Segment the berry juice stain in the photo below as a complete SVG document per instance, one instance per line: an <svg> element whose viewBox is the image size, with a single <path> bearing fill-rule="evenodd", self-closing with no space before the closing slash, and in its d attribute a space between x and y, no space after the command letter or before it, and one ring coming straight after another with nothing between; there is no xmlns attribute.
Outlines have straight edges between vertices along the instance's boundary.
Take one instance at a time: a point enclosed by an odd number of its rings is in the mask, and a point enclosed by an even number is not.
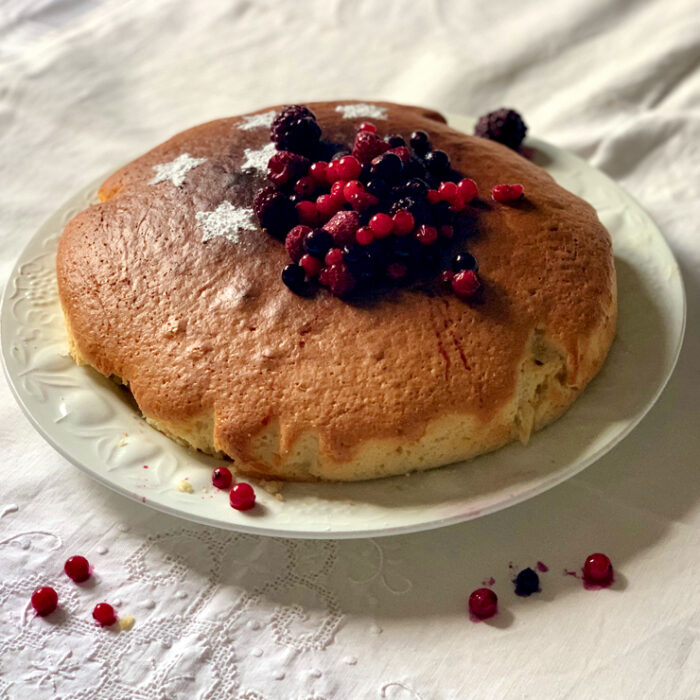
<svg viewBox="0 0 700 700"><path fill-rule="evenodd" d="M543 573L549 571L549 567L547 565L540 561L538 561L536 565L537 570Z"/></svg>

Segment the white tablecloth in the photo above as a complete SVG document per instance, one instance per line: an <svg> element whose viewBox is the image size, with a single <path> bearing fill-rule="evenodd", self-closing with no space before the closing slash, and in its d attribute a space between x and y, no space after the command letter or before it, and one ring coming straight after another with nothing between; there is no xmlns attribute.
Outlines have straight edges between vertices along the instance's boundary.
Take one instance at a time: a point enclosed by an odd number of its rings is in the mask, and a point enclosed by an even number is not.
<svg viewBox="0 0 700 700"><path fill-rule="evenodd" d="M108 491L72 467L33 431L0 378L0 698L236 698L241 700L390 698L396 700L458 698L700 698L700 316L700 7L697 0L631 2L592 0L588 2L310 1L15 0L0 4L0 284L4 285L15 258L42 220L83 184L189 125L273 103L347 97L396 100L476 115L505 104L522 110L533 134L575 151L625 185L656 219L681 262L689 297L688 330L677 371L654 410L624 443L576 478L527 503L473 522L426 534L355 542L298 542L234 535L166 517ZM599 550L611 555L619 575L614 588L592 593L562 570L579 568L586 554ZM493 624L472 624L465 613L467 593L492 576L503 610ZM513 567L547 563L539 596L516 598L511 582ZM42 582L56 586L63 608L48 619L35 618L27 608L31 591ZM89 612L102 599L136 620L130 632L95 628ZM61 573L64 559L79 552L95 563L91 583L78 588Z"/></svg>

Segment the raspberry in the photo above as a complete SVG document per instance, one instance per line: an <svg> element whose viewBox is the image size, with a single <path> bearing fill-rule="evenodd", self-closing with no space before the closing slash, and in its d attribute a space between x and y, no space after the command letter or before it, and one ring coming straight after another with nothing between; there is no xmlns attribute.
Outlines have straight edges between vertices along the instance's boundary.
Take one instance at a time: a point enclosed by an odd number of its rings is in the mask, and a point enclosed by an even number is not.
<svg viewBox="0 0 700 700"><path fill-rule="evenodd" d="M316 200L316 208L322 221L326 221L332 217L336 213L340 210L344 202L344 200L339 201L330 194L320 195Z"/></svg>
<svg viewBox="0 0 700 700"><path fill-rule="evenodd" d="M588 556L583 567L583 574L585 582L604 586L608 585L612 582L613 576L613 569L611 561L605 554L599 553L595 553Z"/></svg>
<svg viewBox="0 0 700 700"><path fill-rule="evenodd" d="M362 170L362 166L358 159L353 156L344 156L337 161L336 170L342 180L352 180L357 179L360 175Z"/></svg>
<svg viewBox="0 0 700 700"><path fill-rule="evenodd" d="M312 198L317 186L316 180L308 174L299 178L294 187L294 192L300 200Z"/></svg>
<svg viewBox="0 0 700 700"><path fill-rule="evenodd" d="M252 509L255 504L255 494L253 488L247 483L243 482L239 482L232 487L229 494L229 498L231 507L240 511L246 511Z"/></svg>
<svg viewBox="0 0 700 700"><path fill-rule="evenodd" d="M297 225L288 232L285 241L285 247L289 256L294 262L298 262L304 253L304 240L307 234L311 232L312 229L308 226L304 225Z"/></svg>
<svg viewBox="0 0 700 700"><path fill-rule="evenodd" d="M468 603L469 611L476 617L482 619L486 619L495 615L497 611L497 605L498 599L496 594L491 589L485 588L481 588L472 592L469 597Z"/></svg>
<svg viewBox="0 0 700 700"><path fill-rule="evenodd" d="M284 108L275 118L271 126L270 137L280 150L284 150L303 155L312 155L317 148L321 134L321 130L316 121L315 115L303 105L291 105Z"/></svg>
<svg viewBox="0 0 700 700"><path fill-rule="evenodd" d="M385 238L393 232L394 227L394 223L392 219L388 214L378 213L371 218L369 222L369 227L377 238Z"/></svg>
<svg viewBox="0 0 700 700"><path fill-rule="evenodd" d="M479 119L475 129L475 135L501 143L514 150L519 148L527 132L527 128L519 113L511 109L503 108L484 115Z"/></svg>
<svg viewBox="0 0 700 700"><path fill-rule="evenodd" d="M297 213L294 206L288 197L271 186L267 186L259 191L254 201L253 208L262 228L266 229L272 236L281 237L297 222Z"/></svg>
<svg viewBox="0 0 700 700"><path fill-rule="evenodd" d="M401 209L395 213L393 217L394 227L394 233L399 236L405 235L411 232L415 225L415 221L413 215L408 211Z"/></svg>
<svg viewBox="0 0 700 700"><path fill-rule="evenodd" d="M493 187L491 193L493 199L501 203L506 203L515 201L523 197L524 189L522 185L518 184L500 184Z"/></svg>
<svg viewBox="0 0 700 700"><path fill-rule="evenodd" d="M373 230L369 227L360 227L355 234L355 238L358 244L366 246L372 243L375 238L375 234Z"/></svg>
<svg viewBox="0 0 700 700"><path fill-rule="evenodd" d="M475 181L470 178L463 178L457 185L458 192L463 201L467 204L471 202L474 198L478 196L478 188Z"/></svg>
<svg viewBox="0 0 700 700"><path fill-rule="evenodd" d="M212 477L212 485L219 489L229 489L231 485L233 477L231 471L226 467L220 467L213 470Z"/></svg>
<svg viewBox="0 0 700 700"><path fill-rule="evenodd" d="M476 274L473 270L462 270L455 274L451 281L451 285L454 292L462 299L468 300L474 297L481 286L478 278Z"/></svg>
<svg viewBox="0 0 700 700"><path fill-rule="evenodd" d="M287 151L279 151L272 156L268 162L268 177L276 186L281 186L289 182L295 182L307 173L310 165L309 159L295 153Z"/></svg>
<svg viewBox="0 0 700 700"><path fill-rule="evenodd" d="M353 211L341 211L337 213L324 225L324 229L332 235L335 243L338 247L342 247L351 243L355 240L355 233L359 226L359 216L357 212Z"/></svg>
<svg viewBox="0 0 700 700"><path fill-rule="evenodd" d="M339 297L343 297L349 294L355 287L355 280L345 263L340 263L325 268L320 272L319 280L324 286L328 287L332 294Z"/></svg>
<svg viewBox="0 0 700 700"><path fill-rule="evenodd" d="M377 129L375 125L373 123L369 122L361 122L358 128L358 131L365 131L377 134Z"/></svg>
<svg viewBox="0 0 700 700"><path fill-rule="evenodd" d="M296 204L296 210L300 223L309 226L316 226L320 221L320 215L315 202L307 201L301 201Z"/></svg>
<svg viewBox="0 0 700 700"><path fill-rule="evenodd" d="M352 155L362 163L369 163L372 159L385 152L389 149L389 145L379 138L374 132L366 131L360 131L356 134L352 151Z"/></svg>

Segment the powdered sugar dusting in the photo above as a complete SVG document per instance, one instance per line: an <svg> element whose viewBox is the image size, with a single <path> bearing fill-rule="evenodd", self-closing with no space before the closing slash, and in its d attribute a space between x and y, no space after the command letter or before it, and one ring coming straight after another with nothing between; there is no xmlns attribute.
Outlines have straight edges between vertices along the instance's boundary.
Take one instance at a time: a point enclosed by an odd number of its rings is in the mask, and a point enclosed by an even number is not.
<svg viewBox="0 0 700 700"><path fill-rule="evenodd" d="M257 128L270 128L276 115L276 111L273 110L266 112L243 117L243 123L239 125L239 130L249 130Z"/></svg>
<svg viewBox="0 0 700 700"><path fill-rule="evenodd" d="M198 212L195 217L203 230L202 242L204 243L217 237L222 237L235 244L241 244L241 234L248 231L255 231L254 213L251 208L236 207L225 199L214 211Z"/></svg>
<svg viewBox="0 0 700 700"><path fill-rule="evenodd" d="M380 119L384 120L387 119L387 108L378 106L373 104L363 103L356 103L358 104L340 105L336 106L335 111L341 113L345 119L364 118Z"/></svg>
<svg viewBox="0 0 700 700"><path fill-rule="evenodd" d="M256 170L265 173L267 170L267 166L270 159L276 152L276 148L274 143L270 142L261 149L257 150L246 148L244 152L245 159L241 167L241 171L252 170Z"/></svg>
<svg viewBox="0 0 700 700"><path fill-rule="evenodd" d="M180 187L184 183L187 173L191 170L206 162L207 158L194 158L188 153L183 153L174 160L167 163L152 166L157 173L149 183L152 185L165 181L171 181L176 187Z"/></svg>

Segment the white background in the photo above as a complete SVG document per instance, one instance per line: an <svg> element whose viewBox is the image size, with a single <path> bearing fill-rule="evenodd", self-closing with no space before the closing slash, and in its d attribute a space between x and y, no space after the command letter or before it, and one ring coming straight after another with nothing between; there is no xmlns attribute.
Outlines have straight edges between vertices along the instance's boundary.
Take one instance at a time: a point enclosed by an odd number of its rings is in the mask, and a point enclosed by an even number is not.
<svg viewBox="0 0 700 700"><path fill-rule="evenodd" d="M535 135L577 152L625 186L655 218L679 258L688 294L688 329L677 371L656 407L630 437L593 467L547 494L501 513L446 530L385 540L314 543L240 537L164 517L100 488L61 458L34 433L0 378L0 698L166 698L229 697L249 700L359 698L700 698L700 371L700 8L695 0L664 2L395 2L150 1L0 1L0 285L30 234L78 187L189 125L273 103L354 97L412 102L455 113L478 114L503 105L518 107ZM597 549L610 554L619 574L614 589L592 593L562 571L579 568L586 554ZM472 624L465 614L466 595L491 575L503 609L493 624ZM520 600L512 592L510 563L519 568L541 560L550 567L538 596ZM55 584L64 607L48 620L35 619L25 610L33 587L43 582ZM118 603L119 613L137 618L130 632L100 630L91 625L90 610L100 599ZM91 584L78 588L61 574L62 561L74 552L86 555L97 567Z"/></svg>

